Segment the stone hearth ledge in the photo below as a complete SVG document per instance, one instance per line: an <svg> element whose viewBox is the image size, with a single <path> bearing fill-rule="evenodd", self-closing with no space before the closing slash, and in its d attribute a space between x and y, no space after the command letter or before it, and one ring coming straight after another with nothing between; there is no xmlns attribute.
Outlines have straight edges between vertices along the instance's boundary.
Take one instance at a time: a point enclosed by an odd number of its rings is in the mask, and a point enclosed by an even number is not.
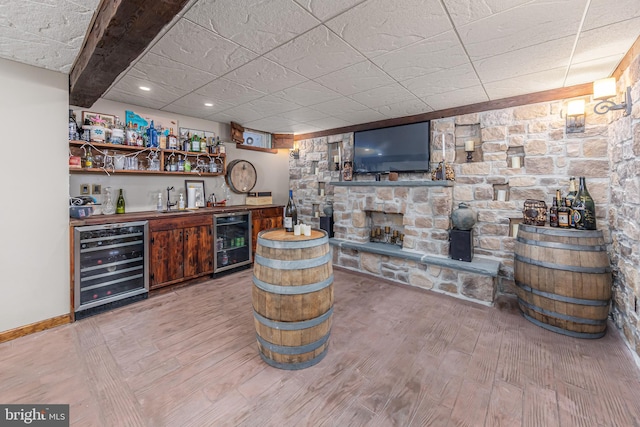
<svg viewBox="0 0 640 427"><path fill-rule="evenodd" d="M431 181L427 180L415 181L377 181L373 180L371 181L342 181L328 182L328 184L335 186L353 187L360 186L392 187L454 187L454 181Z"/></svg>
<svg viewBox="0 0 640 427"><path fill-rule="evenodd" d="M406 251L388 244L371 242L361 243L354 242L342 239L330 238L329 244L341 248L348 249L410 260L428 265L435 265L447 268L493 277L497 277L500 263L497 261L480 257L476 255L471 262L460 261L435 255L429 255Z"/></svg>

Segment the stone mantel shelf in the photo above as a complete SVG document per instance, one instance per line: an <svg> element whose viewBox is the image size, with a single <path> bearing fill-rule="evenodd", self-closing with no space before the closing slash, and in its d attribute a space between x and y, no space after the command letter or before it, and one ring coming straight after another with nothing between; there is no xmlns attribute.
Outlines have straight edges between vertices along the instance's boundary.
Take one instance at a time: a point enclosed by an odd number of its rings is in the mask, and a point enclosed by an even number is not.
<svg viewBox="0 0 640 427"><path fill-rule="evenodd" d="M369 242L363 243L359 243L342 239L332 238L328 240L330 244L337 247L382 255L415 261L428 265L435 265L447 268L494 277L497 277L500 264L499 262L476 255L471 262L460 261L434 255L429 255L406 251L398 247L389 244Z"/></svg>
<svg viewBox="0 0 640 427"><path fill-rule="evenodd" d="M453 187L453 181L438 181L423 180L419 181L343 181L329 182L328 184L335 186L342 186L346 187L353 186L353 187L360 186L393 187Z"/></svg>

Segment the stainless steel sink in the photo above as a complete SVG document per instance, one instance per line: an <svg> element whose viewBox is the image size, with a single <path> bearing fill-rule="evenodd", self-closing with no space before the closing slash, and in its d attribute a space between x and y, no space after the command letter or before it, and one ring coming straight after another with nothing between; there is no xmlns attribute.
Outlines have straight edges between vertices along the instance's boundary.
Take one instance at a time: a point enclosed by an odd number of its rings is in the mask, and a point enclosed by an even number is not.
<svg viewBox="0 0 640 427"><path fill-rule="evenodd" d="M167 213L174 214L190 214L196 212L192 210L180 210L176 209L174 210L166 210L158 211L158 213L162 213L169 214Z"/></svg>

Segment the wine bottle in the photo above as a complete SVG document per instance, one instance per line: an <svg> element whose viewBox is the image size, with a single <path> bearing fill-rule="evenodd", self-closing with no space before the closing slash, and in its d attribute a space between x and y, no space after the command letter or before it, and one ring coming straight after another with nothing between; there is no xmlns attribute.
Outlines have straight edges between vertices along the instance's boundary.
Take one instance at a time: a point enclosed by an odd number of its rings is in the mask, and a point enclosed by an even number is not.
<svg viewBox="0 0 640 427"><path fill-rule="evenodd" d="M552 202L552 206L549 211L549 225L552 227L559 227L558 218L558 200L560 197L560 190L556 190L556 196L553 200Z"/></svg>
<svg viewBox="0 0 640 427"><path fill-rule="evenodd" d="M124 190L120 189L119 194L116 205L116 214L124 214L125 212L125 200L123 196L123 191Z"/></svg>
<svg viewBox="0 0 640 427"><path fill-rule="evenodd" d="M284 212L284 227L287 232L294 232L294 226L297 222L297 209L295 204L293 198L292 190L289 190L289 199Z"/></svg>
<svg viewBox="0 0 640 427"><path fill-rule="evenodd" d="M572 205L574 222L577 229L584 230L596 230L595 204L587 189L586 184L585 177L579 177L579 189Z"/></svg>
<svg viewBox="0 0 640 427"><path fill-rule="evenodd" d="M569 186L569 191L566 197L570 210L574 200L577 194L577 188L575 180L575 177L570 177ZM575 228L575 222L573 218L572 212L570 212L570 227Z"/></svg>
<svg viewBox="0 0 640 427"><path fill-rule="evenodd" d="M557 214L558 218L558 226L561 228L570 228L570 209L566 205L567 203L566 198L563 198L560 206L558 206Z"/></svg>

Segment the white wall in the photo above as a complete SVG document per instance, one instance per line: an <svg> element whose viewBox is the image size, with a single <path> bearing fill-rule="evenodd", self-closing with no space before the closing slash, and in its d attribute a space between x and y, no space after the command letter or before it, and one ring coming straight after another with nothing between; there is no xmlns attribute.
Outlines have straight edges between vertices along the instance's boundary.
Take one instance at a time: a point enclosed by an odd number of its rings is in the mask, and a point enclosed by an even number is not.
<svg viewBox="0 0 640 427"><path fill-rule="evenodd" d="M83 110L120 116L124 122L125 110L131 110L139 114L148 114L159 117L174 118L178 120L178 126L215 132L225 143L227 155L227 163L235 159L243 159L252 163L256 169L258 179L254 191L272 191L275 204L286 204L288 197L289 180L288 165L288 150L280 150L275 154L237 149L230 141L229 123L220 123L111 101L100 98L91 108L73 107L79 121ZM200 177L194 173L192 178L182 175L173 177L169 175L156 176L89 174L71 174L69 182L69 195L78 195L82 184L100 184L104 187L111 186L114 192L121 188L124 190L127 212L155 210L158 192L162 190L164 203L166 203L166 187L174 186L176 191L171 196L172 201L177 201L179 191L185 192L185 179L205 180L205 194L215 193L217 200L221 200L224 177ZM245 196L231 192L231 205L244 204Z"/></svg>
<svg viewBox="0 0 640 427"><path fill-rule="evenodd" d="M68 75L0 59L0 87L3 91L0 100L0 114L3 126L3 158L0 174L3 186L0 227L0 332L69 313L69 283L68 174Z"/></svg>

